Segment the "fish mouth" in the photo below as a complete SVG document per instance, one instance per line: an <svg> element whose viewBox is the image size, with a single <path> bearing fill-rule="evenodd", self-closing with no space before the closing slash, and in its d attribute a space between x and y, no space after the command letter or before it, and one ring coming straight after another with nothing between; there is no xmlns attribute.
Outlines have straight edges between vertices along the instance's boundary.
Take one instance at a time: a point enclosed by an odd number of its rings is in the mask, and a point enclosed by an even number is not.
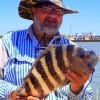
<svg viewBox="0 0 100 100"><path fill-rule="evenodd" d="M100 56L96 56L94 60L93 58L90 63L89 61L88 65L87 63L89 69L94 72L95 70L95 68L94 68L96 65L100 60Z"/></svg>

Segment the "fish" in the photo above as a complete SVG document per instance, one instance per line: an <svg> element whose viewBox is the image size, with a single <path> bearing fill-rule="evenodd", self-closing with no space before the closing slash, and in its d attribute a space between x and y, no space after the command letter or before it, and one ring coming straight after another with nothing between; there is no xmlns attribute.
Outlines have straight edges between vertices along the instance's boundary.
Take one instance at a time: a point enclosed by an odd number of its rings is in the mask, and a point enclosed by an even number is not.
<svg viewBox="0 0 100 100"><path fill-rule="evenodd" d="M48 46L41 54L32 66L32 68L26 76L23 81L22 85L14 91L11 94L11 100L17 100L13 98L16 98L17 96L26 97L31 95L36 97L43 98L47 96L52 91L56 90L56 89L64 86L70 83L70 79L69 81L65 76L65 72L66 73L68 69L70 69L75 72L79 74L79 75L84 74L85 74L90 71L94 71L96 65L99 60L99 56L92 50L75 45L62 45L64 46L50 45L52 46Z"/></svg>

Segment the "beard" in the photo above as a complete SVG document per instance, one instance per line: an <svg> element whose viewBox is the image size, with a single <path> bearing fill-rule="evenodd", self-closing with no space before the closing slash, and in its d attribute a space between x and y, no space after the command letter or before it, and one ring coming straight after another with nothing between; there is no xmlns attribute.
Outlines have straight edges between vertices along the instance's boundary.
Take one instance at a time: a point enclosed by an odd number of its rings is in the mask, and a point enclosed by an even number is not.
<svg viewBox="0 0 100 100"><path fill-rule="evenodd" d="M55 18L47 17L44 19L44 22L42 24L38 19L34 18L34 19L37 29L41 31L41 32L46 34L49 35L53 35L57 33L60 26L60 25L57 24L57 20Z"/></svg>
<svg viewBox="0 0 100 100"><path fill-rule="evenodd" d="M58 29L56 28L51 28L46 26L42 26L41 28L44 34L45 33L49 35L53 35L57 33L58 31Z"/></svg>

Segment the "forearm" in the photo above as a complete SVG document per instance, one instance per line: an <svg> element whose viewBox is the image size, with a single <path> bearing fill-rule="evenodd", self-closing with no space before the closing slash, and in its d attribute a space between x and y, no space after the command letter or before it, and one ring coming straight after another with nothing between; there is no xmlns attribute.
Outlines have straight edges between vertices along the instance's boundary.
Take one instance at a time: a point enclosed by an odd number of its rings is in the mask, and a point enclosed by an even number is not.
<svg viewBox="0 0 100 100"><path fill-rule="evenodd" d="M11 92L12 91L16 89L18 87L10 83L3 80L0 80L0 97L7 97Z"/></svg>
<svg viewBox="0 0 100 100"><path fill-rule="evenodd" d="M86 87L86 85L84 85L80 92L77 94L72 92L70 88L70 86L68 92L69 92L69 96L70 100L92 100L93 92L91 87L90 86Z"/></svg>
<svg viewBox="0 0 100 100"><path fill-rule="evenodd" d="M67 85L63 87L64 88L58 89L56 90L58 91L52 92L47 96L48 97L43 100L92 100L93 91L92 90L90 86L87 87L87 89L85 85L82 90L81 89L80 93L76 94L73 93L70 88L70 85Z"/></svg>

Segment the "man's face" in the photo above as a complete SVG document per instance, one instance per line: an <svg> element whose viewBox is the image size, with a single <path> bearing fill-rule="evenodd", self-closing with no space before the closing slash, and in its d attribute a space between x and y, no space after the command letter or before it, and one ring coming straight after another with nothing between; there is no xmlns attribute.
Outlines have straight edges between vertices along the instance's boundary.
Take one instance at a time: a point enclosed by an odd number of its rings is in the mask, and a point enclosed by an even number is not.
<svg viewBox="0 0 100 100"><path fill-rule="evenodd" d="M50 34L55 34L58 30L61 24L62 20L63 13L62 9L59 8L59 7L52 5L47 5L49 6L45 5L44 5L37 7L33 7L32 10L33 15L34 23L39 30L45 33Z"/></svg>

